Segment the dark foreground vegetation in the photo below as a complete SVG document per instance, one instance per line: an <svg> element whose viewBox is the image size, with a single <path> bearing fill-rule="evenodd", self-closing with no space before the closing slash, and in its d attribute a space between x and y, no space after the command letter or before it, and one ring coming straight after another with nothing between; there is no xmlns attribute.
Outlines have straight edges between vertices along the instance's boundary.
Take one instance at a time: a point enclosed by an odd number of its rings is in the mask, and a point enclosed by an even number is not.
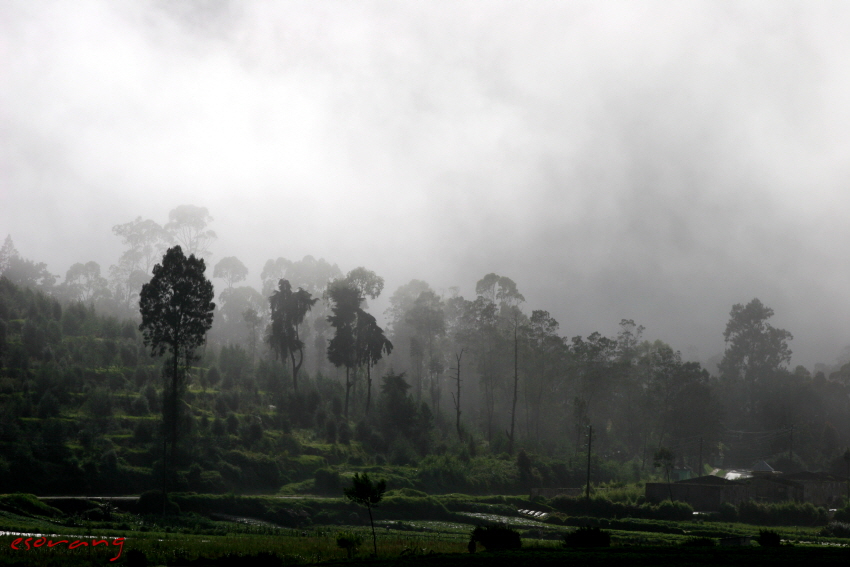
<svg viewBox="0 0 850 567"><path fill-rule="evenodd" d="M556 514L541 522L524 516L516 509L549 509L547 502L514 497L480 497L459 495L409 496L391 491L374 507L374 545L372 525L363 508L344 498L285 498L265 496L170 494L169 513L154 512L161 494L149 493L137 501L123 500L50 499L50 505L28 494L0 495L0 527L7 531L0 538L0 565L104 565L117 557L128 565L236 565L240 564L273 565L306 564L362 560L417 564L493 562L497 564L572 561L606 564L628 559L639 564L681 564L710 565L778 562L782 565L804 560L824 562L846 561L850 526L833 521L823 526L787 526L768 529L755 525L726 522L715 516L685 521L578 517ZM744 549L723 547L720 542L748 538ZM68 548L74 541L104 541L103 546ZM65 542L50 548L43 543ZM772 552L778 544L781 553Z"/></svg>

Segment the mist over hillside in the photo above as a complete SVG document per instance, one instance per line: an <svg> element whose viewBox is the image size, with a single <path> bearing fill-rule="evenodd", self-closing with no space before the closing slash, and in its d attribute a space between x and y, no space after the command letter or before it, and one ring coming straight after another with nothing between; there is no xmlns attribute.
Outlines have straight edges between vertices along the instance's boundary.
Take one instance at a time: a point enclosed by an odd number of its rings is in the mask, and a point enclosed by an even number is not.
<svg viewBox="0 0 850 567"><path fill-rule="evenodd" d="M62 277L73 264L96 261L105 273L124 250L110 228L140 217L165 224L169 210L185 203L207 207L219 238L211 246L210 264L235 255L249 268L248 283L259 290L261 270L268 259L324 258L345 272L362 265L385 278L387 293L371 305L382 323L389 293L417 278L448 298L454 285L467 298L480 278L491 272L512 278L526 298L526 310L545 309L559 320L563 335L615 334L624 317L645 326L647 338L666 340L687 358L707 363L724 353L723 331L732 305L758 298L775 310L775 324L792 332L793 365L836 364L849 340L843 323L850 314L843 294L850 276L840 243L846 240L848 120L846 75L848 7L841 3L702 4L698 5L585 3L522 5L502 2L398 5L383 3L136 2L130 5L96 1L72 5L11 3L0 7L0 44L2 48L0 237L10 234L23 257L42 262Z"/></svg>

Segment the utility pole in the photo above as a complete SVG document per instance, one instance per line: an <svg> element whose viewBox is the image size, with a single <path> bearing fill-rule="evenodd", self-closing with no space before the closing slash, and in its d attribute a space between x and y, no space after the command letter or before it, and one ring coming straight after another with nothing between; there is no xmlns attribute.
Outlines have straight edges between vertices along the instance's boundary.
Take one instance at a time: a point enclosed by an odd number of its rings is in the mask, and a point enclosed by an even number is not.
<svg viewBox="0 0 850 567"><path fill-rule="evenodd" d="M793 464L793 437L794 427L795 426L791 425L790 430L790 434L789 455L789 459Z"/></svg>
<svg viewBox="0 0 850 567"><path fill-rule="evenodd" d="M704 438L700 437L699 454L699 463L698 476L702 476L704 471L703 466L703 460L702 456L703 446L703 439Z"/></svg>
<svg viewBox="0 0 850 567"><path fill-rule="evenodd" d="M591 464L591 454L592 432L592 425L588 425L588 447L587 470L587 474L586 497L589 501L590 498L590 486Z"/></svg>

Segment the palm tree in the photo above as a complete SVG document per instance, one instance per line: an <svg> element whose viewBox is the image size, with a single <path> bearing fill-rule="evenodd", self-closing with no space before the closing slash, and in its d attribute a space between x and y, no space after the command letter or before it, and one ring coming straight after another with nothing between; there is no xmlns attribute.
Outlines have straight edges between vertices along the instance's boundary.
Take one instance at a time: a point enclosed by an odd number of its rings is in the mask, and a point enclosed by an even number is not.
<svg viewBox="0 0 850 567"><path fill-rule="evenodd" d="M393 345L386 337L383 330L377 325L375 317L358 308L357 313L356 335L357 351L357 366L365 365L367 372L367 386L366 415L369 411L371 396L371 367L376 364L385 354L389 355L392 351Z"/></svg>
<svg viewBox="0 0 850 567"><path fill-rule="evenodd" d="M357 336L357 327L358 315L363 298L357 288L351 285L340 284L329 286L328 295L333 304L332 309L332 315L326 319L336 330L334 337L329 341L327 350L328 360L337 367L345 366L346 372L345 418L348 419L348 412L351 383L351 370L358 365Z"/></svg>
<svg viewBox="0 0 850 567"><path fill-rule="evenodd" d="M299 337L299 326L303 321L307 313L319 299L312 297L310 293L301 288L293 292L289 281L285 279L280 279L278 288L269 299L271 310L271 328L267 340L278 357L289 357L292 367L293 389L297 393L297 375L303 363L303 354L304 344ZM296 352L299 356L296 364Z"/></svg>

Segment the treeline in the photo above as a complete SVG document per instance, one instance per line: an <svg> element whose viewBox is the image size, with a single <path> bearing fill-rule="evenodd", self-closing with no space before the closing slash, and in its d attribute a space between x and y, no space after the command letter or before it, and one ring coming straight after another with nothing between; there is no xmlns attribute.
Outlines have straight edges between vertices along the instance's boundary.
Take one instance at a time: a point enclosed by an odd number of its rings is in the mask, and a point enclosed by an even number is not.
<svg viewBox="0 0 850 567"><path fill-rule="evenodd" d="M724 334L728 347L714 375L660 341L644 341L644 328L632 320L622 319L617 335L562 336L559 324L545 309L528 309L513 279L490 273L477 281L474 298L438 294L424 281L414 280L392 292L382 329L367 304L383 293L384 279L362 266L344 274L336 265L308 256L299 261L268 259L261 273L262 291L243 285L249 270L235 257L222 258L212 269L212 279L223 281L206 347L191 369L181 426L188 436L180 462L197 464L191 476L197 486L224 488L245 485L244 477L263 486L279 485L328 465L330 450L322 451L323 462L304 465L304 446L313 443L342 443L351 462L412 464L437 453L460 461L504 453L514 457L521 449L571 466L586 449L592 425L592 453L621 467L620 477L637 478L653 473L653 455L660 446L670 449L678 466L747 467L762 457L781 470L820 469L846 474L845 448L850 442L850 365L811 375L804 367L789 370L791 333L769 325L773 311L756 299L733 307ZM13 463L42 459L48 446L66 446L90 480L97 470L122 470L133 479L133 467L153 470L159 457L155 448L162 405L162 361L151 357L138 332L138 294L167 246L179 242L187 254L207 255L215 237L206 208L183 206L172 210L165 225L140 219L113 228L127 249L105 278L95 263L73 265L62 283L41 264L20 258L9 237L0 252L0 385L3 443L30 434L33 455L3 451L0 474L35 478ZM307 302L309 306L293 312L297 323L275 331L274 314ZM542 465L522 473L543 484L564 482ZM188 463L181 482L189 483ZM40 420L33 430L27 420Z"/></svg>

